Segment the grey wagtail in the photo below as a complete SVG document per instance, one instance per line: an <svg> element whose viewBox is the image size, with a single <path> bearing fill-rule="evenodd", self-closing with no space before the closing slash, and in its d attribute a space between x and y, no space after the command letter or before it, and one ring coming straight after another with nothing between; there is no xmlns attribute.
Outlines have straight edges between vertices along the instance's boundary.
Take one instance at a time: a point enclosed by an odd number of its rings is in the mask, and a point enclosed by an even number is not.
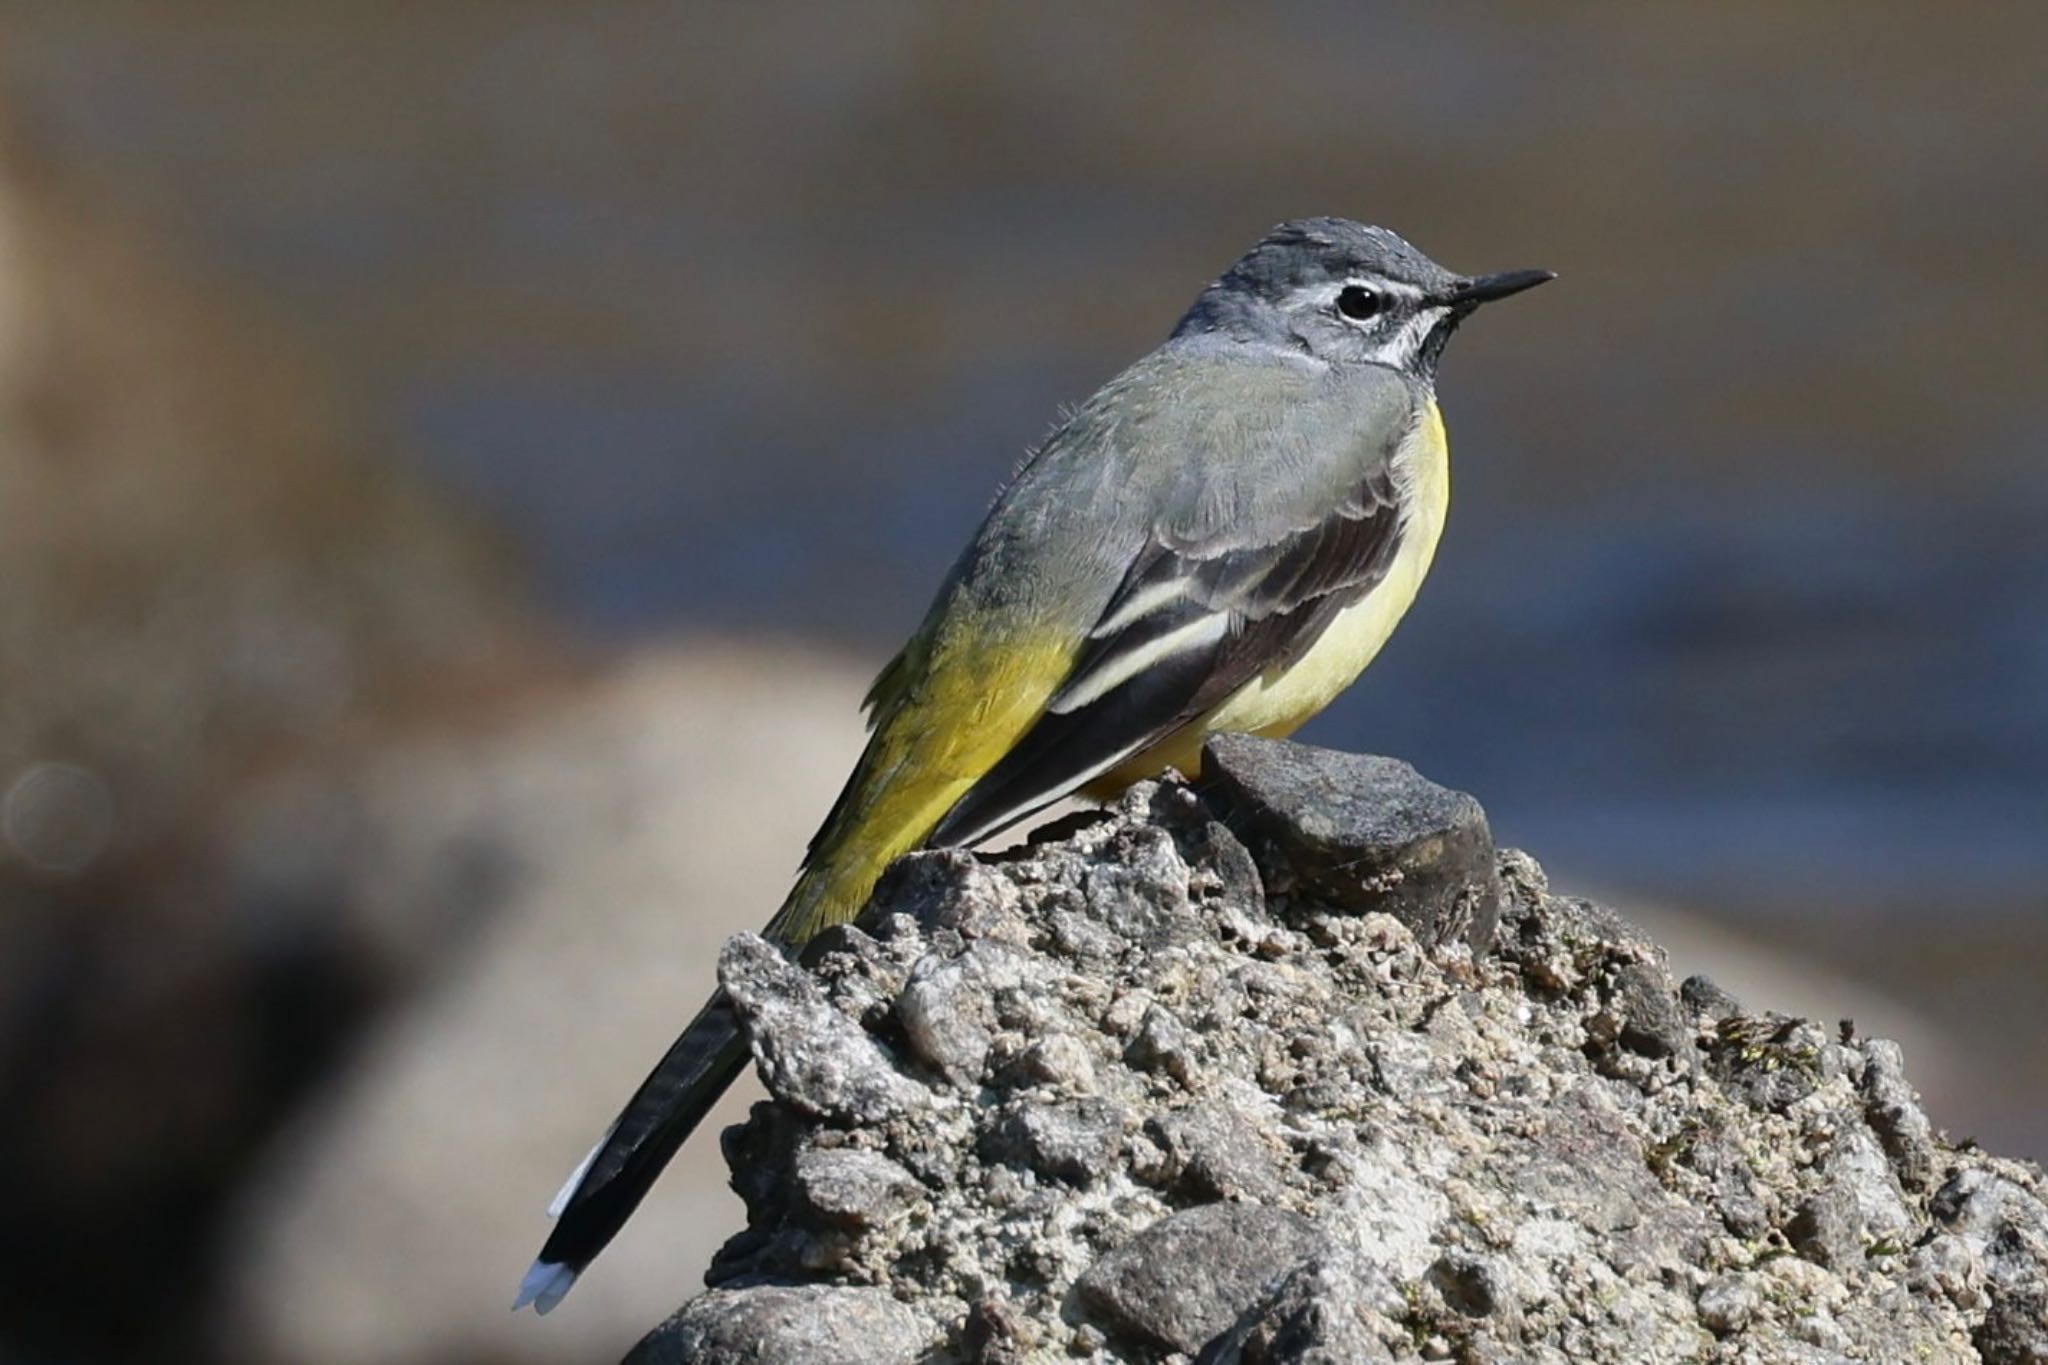
<svg viewBox="0 0 2048 1365"><path fill-rule="evenodd" d="M865 698L871 740L811 844L794 887L765 932L787 951L860 913L884 867L910 849L971 845L1076 792L1100 798L1170 767L1193 774L1205 736L1226 731L1285 736L1321 710L1371 662L1417 594L1443 529L1449 496L1446 438L1434 391L1439 359L1451 334L1474 309L1554 278L1536 269L1466 278L1438 266L1393 232L1340 218L1282 223L1203 291L1164 344L1117 376L1064 420L1019 469L957 561L913 637L882 670ZM743 1066L748 1050L730 1003L719 994L697 1014L555 1200L556 1225L514 1304L548 1311L621 1227L659 1172Z"/></svg>

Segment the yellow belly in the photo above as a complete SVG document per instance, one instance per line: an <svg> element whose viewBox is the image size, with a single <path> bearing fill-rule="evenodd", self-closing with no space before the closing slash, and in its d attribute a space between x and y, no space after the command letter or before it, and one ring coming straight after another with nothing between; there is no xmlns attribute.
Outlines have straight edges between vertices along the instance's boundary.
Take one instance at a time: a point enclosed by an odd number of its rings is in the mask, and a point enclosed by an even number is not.
<svg viewBox="0 0 2048 1365"><path fill-rule="evenodd" d="M1192 775L1198 768L1201 745L1209 734L1232 732L1284 737L1309 720L1352 683L1380 651L1414 599L1429 568L1445 522L1449 496L1447 442L1440 414L1432 399L1415 430L1394 457L1393 471L1405 516L1400 548L1385 578L1369 594L1336 617L1308 653L1288 669L1261 673L1209 712L1089 786L1087 794L1101 798L1170 767Z"/></svg>

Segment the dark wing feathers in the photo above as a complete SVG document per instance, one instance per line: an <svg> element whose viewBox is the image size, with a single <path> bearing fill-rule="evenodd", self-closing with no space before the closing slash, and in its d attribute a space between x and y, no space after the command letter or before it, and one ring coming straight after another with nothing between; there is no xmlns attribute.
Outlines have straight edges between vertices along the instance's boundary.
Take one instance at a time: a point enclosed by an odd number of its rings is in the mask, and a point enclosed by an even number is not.
<svg viewBox="0 0 2048 1365"><path fill-rule="evenodd" d="M1283 530L1260 544L1226 541L1171 547L1157 534L1137 557L1046 715L942 819L927 842L935 847L974 842L1024 818L1156 743L1223 701L1260 672L1299 661L1343 608L1359 600L1383 579L1400 545L1401 528L1390 471L1384 460L1334 510L1314 525Z"/></svg>

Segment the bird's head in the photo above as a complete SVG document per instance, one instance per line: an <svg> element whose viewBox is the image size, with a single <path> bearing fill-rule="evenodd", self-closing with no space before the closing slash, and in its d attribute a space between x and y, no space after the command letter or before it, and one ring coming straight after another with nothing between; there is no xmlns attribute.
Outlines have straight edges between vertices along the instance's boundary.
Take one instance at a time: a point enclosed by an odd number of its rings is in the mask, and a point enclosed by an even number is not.
<svg viewBox="0 0 2048 1365"><path fill-rule="evenodd" d="M1459 323L1481 305L1554 279L1552 271L1526 270L1470 277L1445 270L1392 231L1337 217L1297 219L1278 225L1201 294L1173 334L1220 333L1288 345L1327 361L1378 364L1430 379L1446 342Z"/></svg>

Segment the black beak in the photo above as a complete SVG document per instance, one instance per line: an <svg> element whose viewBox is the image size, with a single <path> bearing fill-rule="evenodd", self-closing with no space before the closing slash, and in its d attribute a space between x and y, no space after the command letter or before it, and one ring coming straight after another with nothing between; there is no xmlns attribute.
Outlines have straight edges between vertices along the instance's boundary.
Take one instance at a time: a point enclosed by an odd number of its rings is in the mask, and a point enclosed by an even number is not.
<svg viewBox="0 0 2048 1365"><path fill-rule="evenodd" d="M1447 301L1454 305L1470 307L1507 297L1555 279L1555 272L1544 270L1520 270L1491 274L1465 280L1453 286L1448 292Z"/></svg>

